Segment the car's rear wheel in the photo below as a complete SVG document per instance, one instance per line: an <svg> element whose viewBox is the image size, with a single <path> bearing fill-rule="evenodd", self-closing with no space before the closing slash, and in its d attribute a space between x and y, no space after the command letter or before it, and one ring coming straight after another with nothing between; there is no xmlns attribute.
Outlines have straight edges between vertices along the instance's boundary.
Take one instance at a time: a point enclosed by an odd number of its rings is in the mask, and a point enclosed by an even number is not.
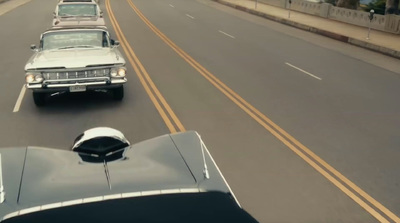
<svg viewBox="0 0 400 223"><path fill-rule="evenodd" d="M124 90L123 86L120 86L120 87L113 89L113 98L116 100L122 100L124 96Z"/></svg>
<svg viewBox="0 0 400 223"><path fill-rule="evenodd" d="M33 92L33 96L34 102L36 106L44 106L46 101L46 93Z"/></svg>

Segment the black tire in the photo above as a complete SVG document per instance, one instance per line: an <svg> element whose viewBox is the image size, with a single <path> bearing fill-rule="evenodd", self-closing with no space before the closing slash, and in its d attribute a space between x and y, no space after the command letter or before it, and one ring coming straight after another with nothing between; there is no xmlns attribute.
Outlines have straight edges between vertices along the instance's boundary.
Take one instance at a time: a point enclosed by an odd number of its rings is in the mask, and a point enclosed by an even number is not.
<svg viewBox="0 0 400 223"><path fill-rule="evenodd" d="M46 102L46 94L44 93L33 92L33 97L35 105L39 107L44 106Z"/></svg>
<svg viewBox="0 0 400 223"><path fill-rule="evenodd" d="M123 86L120 86L120 87L113 89L113 96L114 100L118 100L119 101L123 99L124 95L124 90Z"/></svg>

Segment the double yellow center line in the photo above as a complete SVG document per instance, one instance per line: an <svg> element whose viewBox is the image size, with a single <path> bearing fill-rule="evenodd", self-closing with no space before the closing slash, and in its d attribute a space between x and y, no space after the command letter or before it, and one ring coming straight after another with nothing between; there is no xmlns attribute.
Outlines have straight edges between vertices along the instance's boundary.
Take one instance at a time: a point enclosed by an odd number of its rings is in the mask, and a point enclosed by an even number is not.
<svg viewBox="0 0 400 223"><path fill-rule="evenodd" d="M246 101L216 77L184 51L181 49L151 23L130 0L127 0L128 3L135 12L150 29L158 36L180 56L206 79L234 103L238 106L257 122L283 143L290 149L337 187L378 220L381 222L388 222L392 221L400 223L400 218L393 213L381 204L327 163L305 146ZM184 128L156 87L134 53L128 42L122 32L114 16L110 6L109 0L107 0L106 4L108 12L111 18L112 23L117 33L118 38L122 40L122 45L128 57L140 79L141 82L146 84L145 88L156 107L169 129L176 131L172 122L165 113L168 113L179 130L184 132ZM167 111L164 112L154 96L149 93L150 91L148 84ZM143 79L142 74L147 81L141 79Z"/></svg>
<svg viewBox="0 0 400 223"><path fill-rule="evenodd" d="M111 22L116 32L117 38L121 41L121 45L127 56L127 57L131 64L141 83L144 87L151 100L155 106L157 110L166 124L170 132L174 133L178 131L184 132L185 128L184 127L173 111L157 88L144 67L136 55L133 50L122 31L111 9L110 1L108 0L106 2L106 8L110 17Z"/></svg>

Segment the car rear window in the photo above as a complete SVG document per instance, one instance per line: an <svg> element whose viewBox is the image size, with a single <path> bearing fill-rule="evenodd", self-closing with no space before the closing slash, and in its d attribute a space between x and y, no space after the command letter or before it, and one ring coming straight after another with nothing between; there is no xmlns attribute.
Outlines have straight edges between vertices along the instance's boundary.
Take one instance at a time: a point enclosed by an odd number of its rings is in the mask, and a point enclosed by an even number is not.
<svg viewBox="0 0 400 223"><path fill-rule="evenodd" d="M94 4L66 4L64 5L59 5L58 10L58 15L61 16L96 16L97 14L96 5Z"/></svg>

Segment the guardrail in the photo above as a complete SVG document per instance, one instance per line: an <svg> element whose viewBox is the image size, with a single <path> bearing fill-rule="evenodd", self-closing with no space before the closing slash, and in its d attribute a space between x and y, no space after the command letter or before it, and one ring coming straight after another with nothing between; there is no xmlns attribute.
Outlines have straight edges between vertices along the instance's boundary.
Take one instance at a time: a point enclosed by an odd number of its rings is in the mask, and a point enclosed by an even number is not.
<svg viewBox="0 0 400 223"><path fill-rule="evenodd" d="M331 6L330 4L324 3L316 3L307 1L297 0L292 0L291 9L295 11L299 11L305 13L327 18L328 14L329 6ZM289 3L287 2L286 4L286 8L288 8L289 7Z"/></svg>
<svg viewBox="0 0 400 223"><path fill-rule="evenodd" d="M400 34L400 16L394 15L379 15L375 14L373 19L370 24L369 17L369 12L347 9L334 6L328 3L323 3L300 0L292 0L291 6L291 10L298 11L304 13L318 16L359 26L366 27L370 25L372 29L399 34ZM289 0L257 0L260 2L271 5L283 8L289 8Z"/></svg>
<svg viewBox="0 0 400 223"><path fill-rule="evenodd" d="M371 28L383 31L386 31L385 26L386 16L382 15L376 15L375 13L373 20L370 23L369 15L369 13L367 12L360 11L347 9L331 6L329 11L328 18L331 19L351 24L361 26L369 26L369 22L371 26Z"/></svg>

